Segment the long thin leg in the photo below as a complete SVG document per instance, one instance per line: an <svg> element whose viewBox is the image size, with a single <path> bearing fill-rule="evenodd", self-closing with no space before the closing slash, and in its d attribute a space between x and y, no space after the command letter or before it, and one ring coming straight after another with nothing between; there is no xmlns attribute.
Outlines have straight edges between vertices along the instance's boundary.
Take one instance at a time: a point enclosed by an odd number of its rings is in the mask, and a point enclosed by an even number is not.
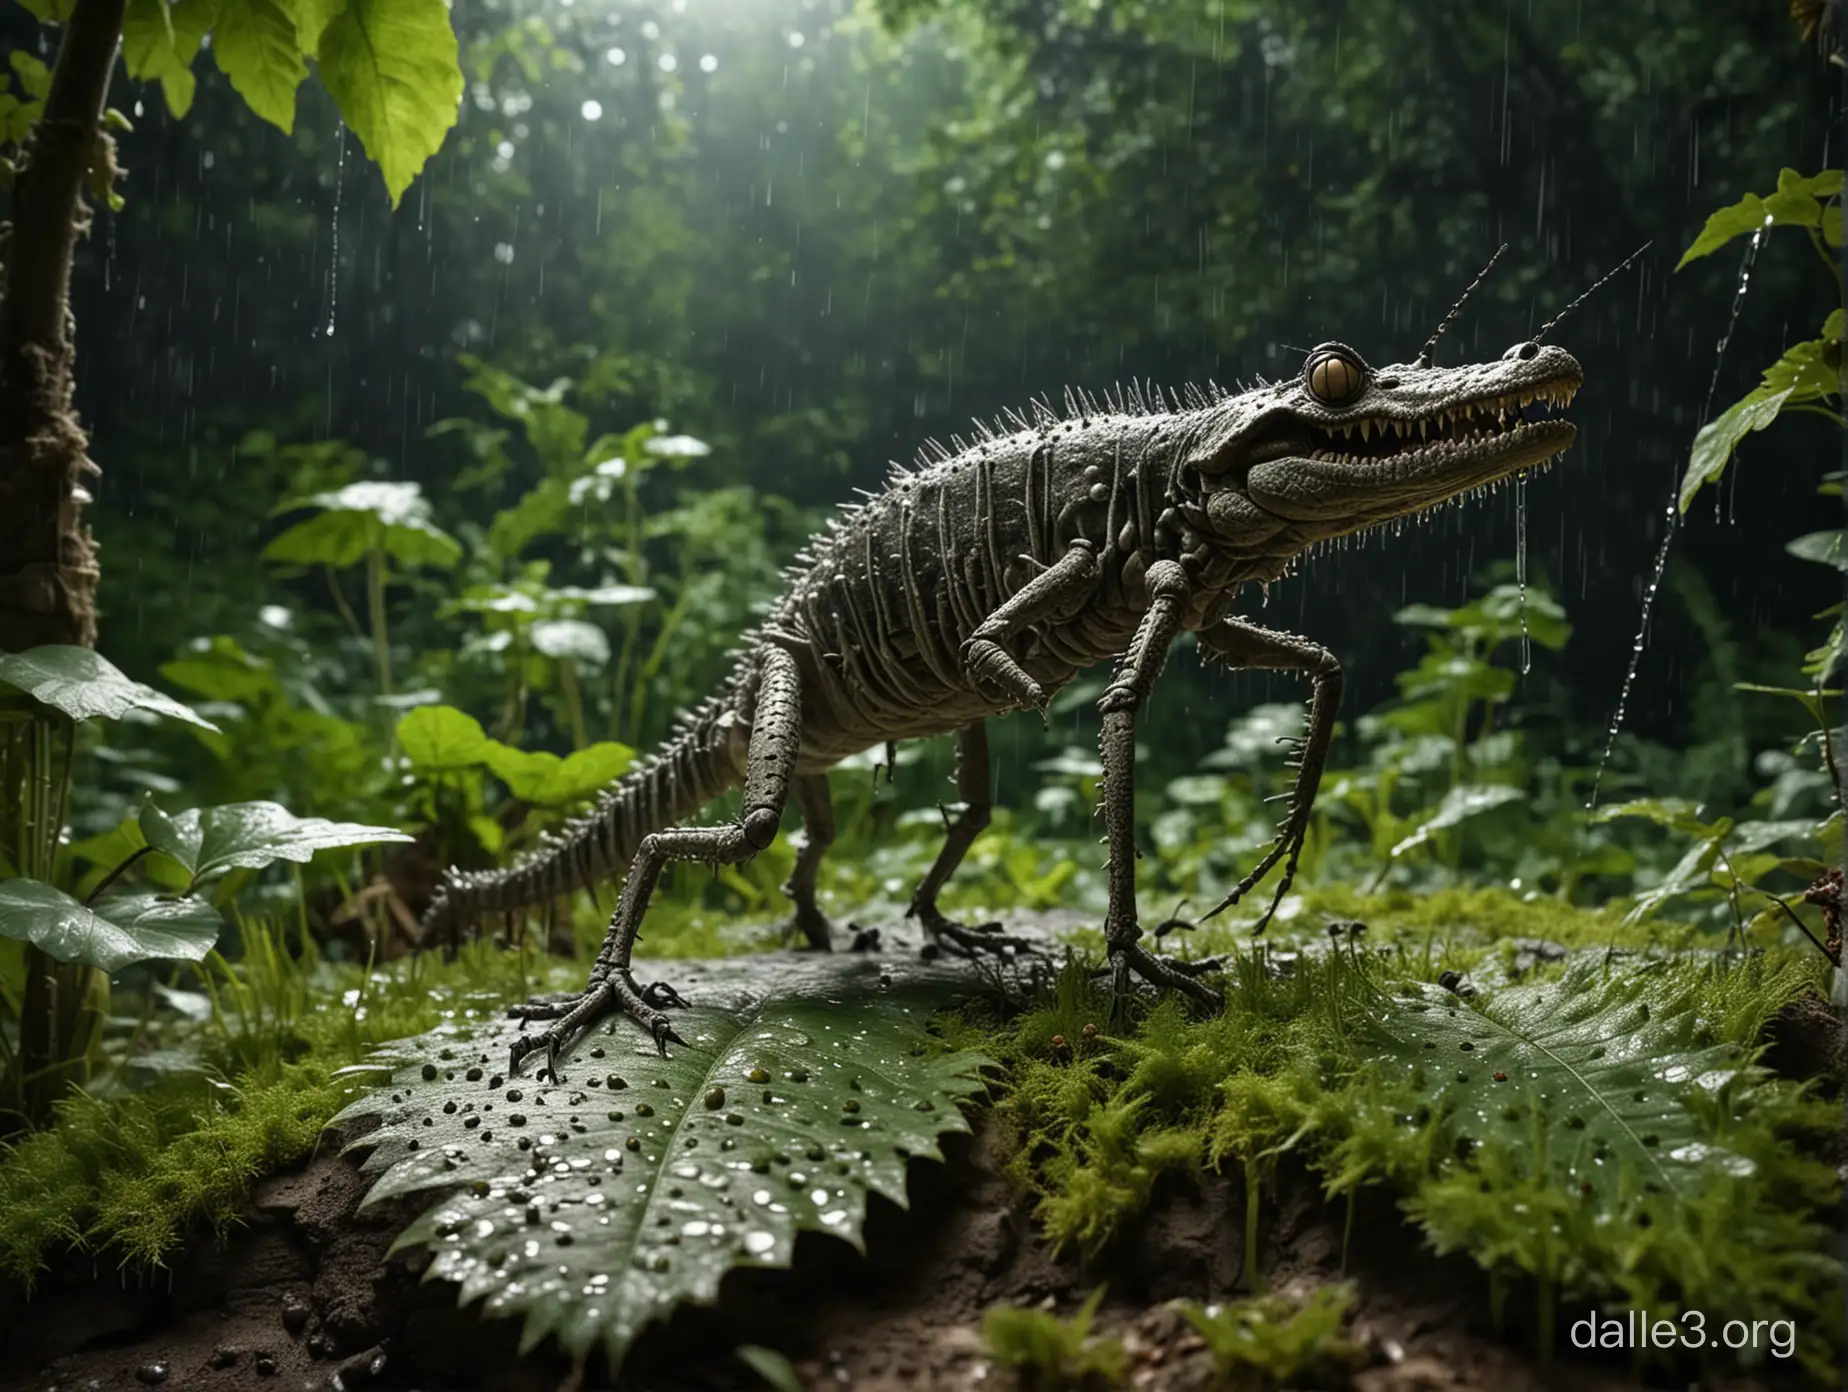
<svg viewBox="0 0 1848 1392"><path fill-rule="evenodd" d="M1079 537L1058 561L1040 573L1004 602L976 628L962 648L960 658L964 672L974 681L1002 688L1025 708L1044 708L1048 698L1042 687L1024 670L1006 642L1023 629L1060 610L1094 589L1102 574L1092 543Z"/></svg>
<svg viewBox="0 0 1848 1392"><path fill-rule="evenodd" d="M1210 657L1235 667L1307 672L1312 682L1304 739L1297 744L1296 775L1288 811L1272 847L1256 867L1205 917L1212 917L1238 901L1287 855L1283 877L1256 930L1262 933L1293 882L1334 729L1342 687L1342 674L1337 658L1323 647L1296 635L1269 630L1236 617L1230 617L1196 635Z"/></svg>
<svg viewBox="0 0 1848 1392"><path fill-rule="evenodd" d="M800 776L795 779L792 792L802 818L804 839L784 891L794 902L793 927L801 932L812 949L825 952L832 949L832 931L830 923L817 904L817 874L820 863L836 836L828 776L824 773Z"/></svg>
<svg viewBox="0 0 1848 1392"><path fill-rule="evenodd" d="M665 982L639 988L631 972L631 957L641 918L665 866L676 861L695 860L714 865L743 863L773 842L788 795L800 739L800 678L795 659L781 648L768 647L760 669L750 735L740 821L726 826L675 828L651 834L641 840L611 919L606 938L590 971L585 991L573 1001L536 1003L511 1009L514 1017L552 1021L539 1036L523 1036L512 1045L509 1077L527 1054L543 1048L554 1080L558 1049L609 1010L619 1008L649 1031L664 1054L668 1042L681 1043L660 1006L685 1003Z"/></svg>
<svg viewBox="0 0 1848 1392"><path fill-rule="evenodd" d="M906 915L919 920L932 939L958 955L973 956L977 951L1026 946L1023 940L998 936L1001 924L993 922L964 928L945 917L937 907L937 896L958 867L972 843L990 821L992 805L991 765L985 722L979 721L957 732L956 786L963 810L952 820L947 820L945 840L933 864L916 888Z"/></svg>
<svg viewBox="0 0 1848 1392"><path fill-rule="evenodd" d="M1115 676L1098 703L1102 716L1101 750L1108 859L1108 906L1104 930L1118 999L1127 994L1131 972L1159 986L1177 989L1216 1011L1224 1004L1217 993L1143 949L1135 899L1134 764L1136 714L1158 677L1169 646L1181 628L1191 588L1183 569L1174 561L1158 561L1148 568L1146 579L1152 601Z"/></svg>

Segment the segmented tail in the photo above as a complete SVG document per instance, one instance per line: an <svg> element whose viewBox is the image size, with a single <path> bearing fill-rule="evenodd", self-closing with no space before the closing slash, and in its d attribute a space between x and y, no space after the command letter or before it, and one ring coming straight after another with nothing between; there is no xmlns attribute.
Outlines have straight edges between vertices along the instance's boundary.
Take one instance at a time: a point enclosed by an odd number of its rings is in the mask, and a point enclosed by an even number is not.
<svg viewBox="0 0 1848 1392"><path fill-rule="evenodd" d="M545 837L511 866L491 871L447 870L423 917L425 941L453 941L492 917L518 915L570 893L617 880L647 835L676 824L740 782L742 776L732 734L734 702L722 696L712 698L682 714L670 739L605 791L595 810Z"/></svg>

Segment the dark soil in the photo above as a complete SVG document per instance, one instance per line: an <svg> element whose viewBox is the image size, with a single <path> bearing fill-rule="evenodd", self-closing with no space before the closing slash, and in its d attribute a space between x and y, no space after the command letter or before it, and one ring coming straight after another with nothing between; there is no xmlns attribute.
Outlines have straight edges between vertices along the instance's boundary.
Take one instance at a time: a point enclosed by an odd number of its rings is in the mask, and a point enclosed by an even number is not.
<svg viewBox="0 0 1848 1392"><path fill-rule="evenodd" d="M1130 1343L1138 1388L1205 1388L1211 1371L1198 1340L1167 1300L1234 1297L1242 1267L1243 1185L1219 1178L1170 1190L1116 1248L1089 1266L1052 1258L979 1135L946 1138L947 1164L914 1163L909 1211L875 1199L868 1215L865 1258L834 1238L803 1235L794 1272L734 1272L717 1309L687 1309L636 1345L619 1386L665 1392L762 1387L731 1355L738 1343L762 1343L785 1351L810 1387L954 1389L1008 1387L1008 1377L988 1364L975 1329L990 1304L1049 1304L1066 1313L1099 1282L1109 1286L1101 1324ZM45 1280L32 1300L0 1291L0 1389L278 1388L470 1388L511 1392L571 1386L572 1368L553 1350L518 1356L516 1325L457 1311L449 1286L420 1283L421 1253L386 1254L412 1210L388 1204L357 1214L364 1183L353 1160L329 1148L303 1165L259 1185L242 1224L220 1242L202 1235L156 1284L123 1284L109 1271L74 1266ZM1351 1332L1370 1360L1349 1385L1363 1392L1473 1392L1570 1387L1579 1392L1690 1384L1688 1379L1647 1382L1620 1363L1558 1365L1547 1375L1523 1352L1517 1314L1504 1342L1493 1335L1483 1280L1472 1262L1424 1253L1383 1196L1368 1196L1356 1217L1347 1265L1362 1294ZM1345 1210L1325 1205L1307 1174L1285 1171L1264 1215L1261 1262L1273 1287L1339 1275ZM599 1359L585 1373L582 1386L609 1386ZM1727 1389L1772 1385L1736 1379Z"/></svg>

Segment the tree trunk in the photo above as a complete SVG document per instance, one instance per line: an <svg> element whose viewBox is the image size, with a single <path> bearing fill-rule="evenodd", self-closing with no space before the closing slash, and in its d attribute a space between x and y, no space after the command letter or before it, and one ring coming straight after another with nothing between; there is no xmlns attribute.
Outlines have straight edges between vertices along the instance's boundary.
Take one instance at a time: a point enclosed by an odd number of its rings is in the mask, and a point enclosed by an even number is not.
<svg viewBox="0 0 1848 1392"><path fill-rule="evenodd" d="M90 496L84 484L99 471L86 455L87 440L73 409L75 346L69 287L77 242L89 229L90 213L81 193L92 164L112 169L114 152L100 122L121 33L126 0L78 0L61 43L44 111L35 126L13 191L14 224L0 229L4 268L0 275L0 651L17 651L43 644L95 645L95 591L99 574L94 543L80 515Z"/></svg>

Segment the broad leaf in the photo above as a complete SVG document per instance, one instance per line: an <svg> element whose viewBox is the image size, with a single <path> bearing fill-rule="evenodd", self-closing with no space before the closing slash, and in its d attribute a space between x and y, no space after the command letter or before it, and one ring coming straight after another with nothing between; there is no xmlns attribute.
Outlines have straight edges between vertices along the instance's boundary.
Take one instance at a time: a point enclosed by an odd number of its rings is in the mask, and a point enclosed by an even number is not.
<svg viewBox="0 0 1848 1392"><path fill-rule="evenodd" d="M1410 834L1391 848L1391 855L1397 857L1423 844L1439 831L1450 829L1465 821L1512 802L1525 800L1526 794L1521 788L1505 785L1456 785L1448 791L1433 814L1420 823Z"/></svg>
<svg viewBox="0 0 1848 1392"><path fill-rule="evenodd" d="M1804 534L1786 543L1786 552L1797 558L1819 563L1840 570L1848 570L1848 556L1844 556L1843 545L1844 532L1841 528Z"/></svg>
<svg viewBox="0 0 1848 1392"><path fill-rule="evenodd" d="M1574 1193L1613 1222L1650 1191L1690 1200L1704 1187L1751 1173L1752 1163L1715 1143L1715 1099L1750 1083L1748 1060L1735 1046L1705 1042L1705 1026L1686 1000L1668 996L1649 970L1603 979L1595 962L1558 981L1502 988L1474 1007L1434 984L1402 986L1373 1012L1368 1027L1379 1041L1388 1083L1409 1083L1439 1122L1437 1153L1488 1169L1491 1162L1478 1151L1487 1147L1524 1172Z"/></svg>
<svg viewBox="0 0 1848 1392"><path fill-rule="evenodd" d="M524 752L499 744L491 750L486 761L518 799L541 806L563 806L589 799L620 777L634 760L634 749L616 742L598 742L561 759L547 752Z"/></svg>
<svg viewBox="0 0 1848 1392"><path fill-rule="evenodd" d="M611 654L608 640L602 629L583 620L553 619L533 623L530 636L533 647L544 656L557 660L571 660L590 667L600 667L609 661Z"/></svg>
<svg viewBox="0 0 1848 1392"><path fill-rule="evenodd" d="M385 842L409 842L414 838L394 828L332 822L318 818L298 818L274 802L257 801L187 811L169 818L150 802L144 807L138 824L149 845L187 868L195 883L232 868L258 869L280 860L306 864L318 851Z"/></svg>
<svg viewBox="0 0 1848 1392"><path fill-rule="evenodd" d="M1702 486L1719 479L1739 442L1748 434L1763 429L1775 420L1792 393L1792 389L1770 392L1761 387L1750 393L1702 428L1697 434L1679 492L1679 508L1684 513Z"/></svg>
<svg viewBox="0 0 1848 1392"><path fill-rule="evenodd" d="M1738 203L1711 213L1699 235L1683 254L1676 269L1709 254L1741 235L1750 235L1767 226L1786 225L1821 227L1822 201L1842 191L1843 173L1839 170L1825 170L1808 178L1787 167L1780 172L1777 192L1765 197L1747 193Z"/></svg>
<svg viewBox="0 0 1848 1392"><path fill-rule="evenodd" d="M132 709L181 720L215 733L219 728L184 705L143 684L131 680L90 648L51 644L16 653L0 653L0 682L15 688L79 721L95 718L118 719Z"/></svg>
<svg viewBox="0 0 1848 1392"><path fill-rule="evenodd" d="M165 680L210 700L247 702L258 696L281 691L272 663L248 653L236 639L224 634L209 638L194 639L181 657L161 665L158 672Z"/></svg>
<svg viewBox="0 0 1848 1392"><path fill-rule="evenodd" d="M1711 886L1714 870L1732 827L1731 819L1721 818L1710 834L1688 849L1660 883L1636 895L1634 904L1624 917L1625 924L1638 923L1670 900Z"/></svg>
<svg viewBox="0 0 1848 1392"><path fill-rule="evenodd" d="M123 48L126 67L131 78L160 81L170 113L176 118L184 117L190 109L197 82L190 68L206 35L218 17L219 0L128 0L123 21Z"/></svg>
<svg viewBox="0 0 1848 1392"><path fill-rule="evenodd" d="M221 0L218 20L212 34L212 53L219 68L255 114L289 134L292 129L297 89L307 73L295 18L281 0Z"/></svg>
<svg viewBox="0 0 1848 1392"><path fill-rule="evenodd" d="M496 742L489 739L479 722L464 712L448 706L423 706L407 713L396 726L396 740L414 766L434 770L467 768L483 762Z"/></svg>
<svg viewBox="0 0 1848 1392"><path fill-rule="evenodd" d="M710 1302L734 1266L788 1266L798 1231L825 1232L857 1245L869 1193L903 1204L909 1159L938 1158L937 1137L967 1128L957 1104L977 1091L983 1059L945 1051L924 1032L931 1010L968 995L968 977L930 964L779 954L710 964L676 963L674 980L697 1004L674 1018L687 1043L663 1059L633 1022L618 1018L595 1030L561 1061L558 1083L502 1076L520 1023L472 1016L390 1050L391 1082L350 1105L334 1122L377 1116L381 1125L354 1144L375 1148L364 1169L379 1176L364 1203L430 1190L440 1197L398 1240L434 1251L429 1275L458 1283L461 1303L483 1300L485 1314L524 1317L522 1348L554 1335L576 1355L601 1341L616 1364L639 1333L684 1301Z"/></svg>
<svg viewBox="0 0 1848 1392"><path fill-rule="evenodd" d="M111 894L92 907L38 881L20 878L0 881L0 936L32 943L57 961L79 963L113 972L134 963L152 959L201 960L217 940L222 926L219 914L209 903L194 897L167 898L147 893Z"/></svg>
<svg viewBox="0 0 1848 1392"><path fill-rule="evenodd" d="M424 164L437 151L456 120L463 87L455 36L444 0L351 0L320 34L317 51L322 80L343 116L383 174L394 209Z"/></svg>
<svg viewBox="0 0 1848 1392"><path fill-rule="evenodd" d="M321 513L285 531L264 547L263 558L271 561L330 565L338 569L358 563L370 553L380 551L407 565L425 564L448 570L461 560L461 544L430 522L429 506L415 482L364 482L283 505L282 512L305 506L322 509Z"/></svg>
<svg viewBox="0 0 1848 1392"><path fill-rule="evenodd" d="M1699 819L1700 807L1691 801L1678 798L1633 799L1599 808L1593 815L1594 822L1605 823L1622 818L1640 818L1685 835L1704 836L1712 834L1713 826Z"/></svg>

